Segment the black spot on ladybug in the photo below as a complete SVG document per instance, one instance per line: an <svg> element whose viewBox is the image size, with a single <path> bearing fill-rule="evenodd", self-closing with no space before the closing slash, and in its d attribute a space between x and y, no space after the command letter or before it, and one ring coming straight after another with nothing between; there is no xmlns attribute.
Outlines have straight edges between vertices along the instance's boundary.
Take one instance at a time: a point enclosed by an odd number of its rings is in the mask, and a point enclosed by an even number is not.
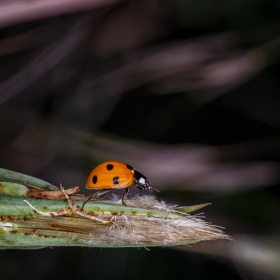
<svg viewBox="0 0 280 280"><path fill-rule="evenodd" d="M114 177L113 179L113 183L116 185L119 184L119 177Z"/></svg>
<svg viewBox="0 0 280 280"><path fill-rule="evenodd" d="M134 169L131 165L127 164L126 163L127 168L131 170L135 170Z"/></svg>
<svg viewBox="0 0 280 280"><path fill-rule="evenodd" d="M98 178L95 174L92 179L92 181L95 185L97 182Z"/></svg>
<svg viewBox="0 0 280 280"><path fill-rule="evenodd" d="M114 165L110 164L109 163L106 167L108 171L112 170L114 167Z"/></svg>

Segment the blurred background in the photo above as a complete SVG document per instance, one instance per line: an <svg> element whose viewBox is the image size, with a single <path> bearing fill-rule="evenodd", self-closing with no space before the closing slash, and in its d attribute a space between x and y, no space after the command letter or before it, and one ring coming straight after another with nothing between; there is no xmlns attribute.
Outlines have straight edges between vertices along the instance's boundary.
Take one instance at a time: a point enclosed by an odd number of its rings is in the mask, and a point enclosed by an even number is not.
<svg viewBox="0 0 280 280"><path fill-rule="evenodd" d="M224 227L227 234L231 235L236 242L224 241L201 242L190 247L134 249L49 248L31 251L17 250L0 251L1 279L16 279L120 279L280 279L280 222L277 215L280 211L279 187L280 183L280 6L279 0L235 1L144 0L140 1L96 0L58 0L10 1L0 1L0 167L38 177L56 185L62 183L68 188L79 185L83 193L88 194L83 187L90 171L100 162L113 159L129 163L146 176L160 192L155 195L169 204L188 205L211 202L211 206L203 209L206 221Z"/></svg>

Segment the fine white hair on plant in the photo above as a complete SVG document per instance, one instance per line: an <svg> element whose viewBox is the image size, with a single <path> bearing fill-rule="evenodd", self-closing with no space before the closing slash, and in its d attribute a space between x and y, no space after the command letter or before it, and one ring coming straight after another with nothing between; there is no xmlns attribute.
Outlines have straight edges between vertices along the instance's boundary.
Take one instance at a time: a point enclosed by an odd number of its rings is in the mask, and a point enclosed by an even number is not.
<svg viewBox="0 0 280 280"><path fill-rule="evenodd" d="M221 229L204 221L202 217L198 215L191 215L188 213L204 207L209 204L204 204L187 207L179 207L176 205L169 205L163 201L159 202L152 196L135 197L126 201L127 206L123 206L120 201L113 200L98 202L89 202L87 206L87 212L81 211L82 198L76 197L69 197L61 185L61 190L64 194L68 203L68 207L56 212L47 211L43 212L26 200L25 201L33 210L44 216L36 218L37 234L44 236L68 238L73 241L78 240L89 246L97 246L102 247L107 244L105 247L116 247L120 246L131 247L163 246L186 245L206 240L225 239L232 240ZM23 223L22 232L28 235L31 228L34 230L34 224L28 220ZM17 221L17 227L21 227L21 221Z"/></svg>

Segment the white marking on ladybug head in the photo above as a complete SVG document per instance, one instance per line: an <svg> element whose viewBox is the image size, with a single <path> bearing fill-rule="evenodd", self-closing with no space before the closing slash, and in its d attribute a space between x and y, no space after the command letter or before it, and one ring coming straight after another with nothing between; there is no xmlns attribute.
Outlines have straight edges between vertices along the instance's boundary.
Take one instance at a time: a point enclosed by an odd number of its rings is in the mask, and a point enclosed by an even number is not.
<svg viewBox="0 0 280 280"><path fill-rule="evenodd" d="M142 177L139 179L139 183L144 185L146 183L146 179Z"/></svg>

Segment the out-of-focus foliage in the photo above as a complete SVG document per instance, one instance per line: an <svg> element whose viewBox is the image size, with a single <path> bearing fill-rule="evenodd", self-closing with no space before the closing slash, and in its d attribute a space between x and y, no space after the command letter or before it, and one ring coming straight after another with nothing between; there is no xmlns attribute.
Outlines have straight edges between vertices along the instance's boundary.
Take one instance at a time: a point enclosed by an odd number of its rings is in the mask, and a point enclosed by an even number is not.
<svg viewBox="0 0 280 280"><path fill-rule="evenodd" d="M128 162L145 175L160 192L157 196L169 203L192 205L210 201L213 205L205 210L206 220L226 227L227 231L237 242L203 244L179 251L154 249L150 252L124 250L106 251L70 249L35 252L1 253L0 260L3 265L2 276L14 279L25 274L36 279L60 277L66 273L79 279L100 278L167 279L171 278L260 279L278 279L280 265L278 248L280 225L276 216L279 211L280 155L280 73L279 1L179 1L155 0L134 1L45 0L41 1L0 1L0 137L1 167L32 175L56 185L63 183L66 187L83 186L89 173L94 166L104 160L115 159ZM32 260L38 271L23 270ZM42 264L48 263L47 270ZM181 271L179 276L173 271Z"/></svg>

